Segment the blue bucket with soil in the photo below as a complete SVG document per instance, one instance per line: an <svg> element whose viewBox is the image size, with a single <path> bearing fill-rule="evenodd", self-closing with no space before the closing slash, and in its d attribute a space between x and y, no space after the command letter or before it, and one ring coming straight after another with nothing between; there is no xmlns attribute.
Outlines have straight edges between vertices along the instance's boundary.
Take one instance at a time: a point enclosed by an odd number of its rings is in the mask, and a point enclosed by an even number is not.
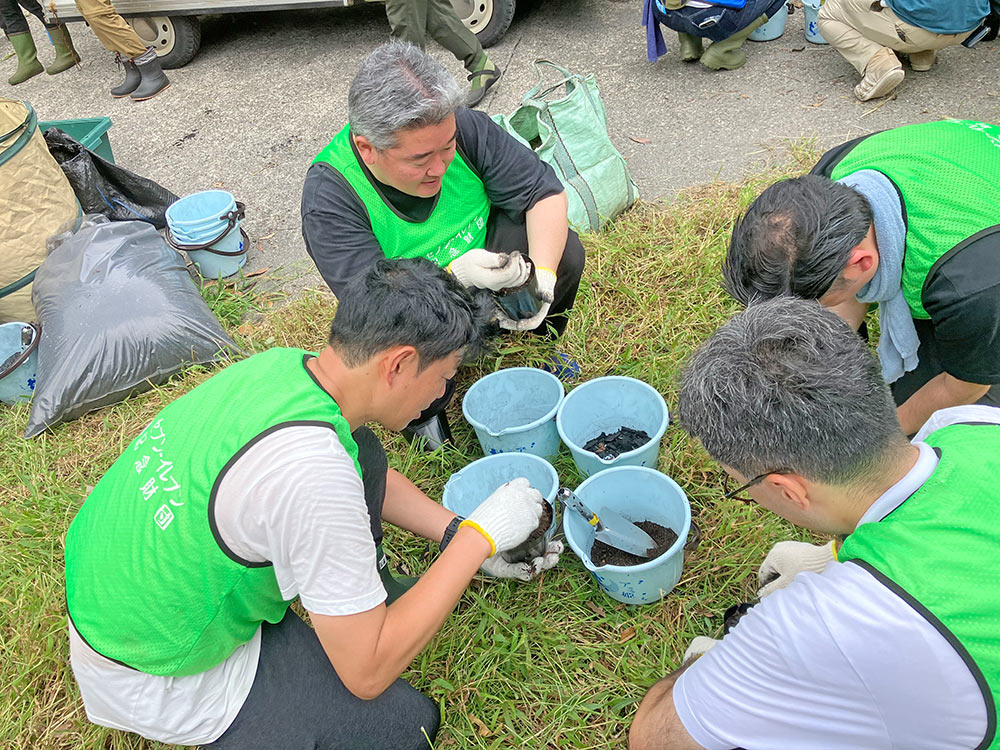
<svg viewBox="0 0 1000 750"><path fill-rule="evenodd" d="M532 487L538 490L548 503L551 513L551 520L544 534L545 541L551 539L556 527L555 498L559 485L557 472L547 460L528 453L498 453L474 461L450 477L444 488L442 503L444 507L459 515L466 517L497 489L504 484L520 477L526 478Z"/></svg>
<svg viewBox="0 0 1000 750"><path fill-rule="evenodd" d="M462 410L465 418L473 427L485 455L508 453L527 453L546 458L553 458L558 454L560 438L555 423L555 416L565 394L563 383L552 374L537 368L520 367L500 370L475 381L463 397Z"/></svg>
<svg viewBox="0 0 1000 750"><path fill-rule="evenodd" d="M173 203L165 212L167 224L167 241L173 248L187 252L192 262L204 278L214 279L225 278L237 274L245 263L249 242L241 223L245 215L245 207L226 191L210 190L189 195Z"/></svg>
<svg viewBox="0 0 1000 750"><path fill-rule="evenodd" d="M34 323L11 322L0 325L0 402L10 405L28 402L33 396L36 378L37 350L40 339L40 327Z"/></svg>
<svg viewBox="0 0 1000 750"><path fill-rule="evenodd" d="M667 406L662 396L651 386L637 379L620 376L607 376L589 381L573 389L563 401L557 413L556 426L560 437L569 449L581 475L587 477L613 467L626 465L656 467L661 440L669 420Z"/></svg>
<svg viewBox="0 0 1000 750"><path fill-rule="evenodd" d="M584 481L576 490L576 494L599 518L606 507L616 511L651 535L662 548L655 556L643 562L636 558L637 564L599 564L595 559L595 528L576 512L565 510L563 514L563 529L569 546L608 596L620 602L636 605L656 602L666 596L680 580L684 559L684 548L691 526L690 506L685 493L673 480L656 470L644 467L622 466L598 473ZM614 550L623 563L626 559L619 550Z"/></svg>

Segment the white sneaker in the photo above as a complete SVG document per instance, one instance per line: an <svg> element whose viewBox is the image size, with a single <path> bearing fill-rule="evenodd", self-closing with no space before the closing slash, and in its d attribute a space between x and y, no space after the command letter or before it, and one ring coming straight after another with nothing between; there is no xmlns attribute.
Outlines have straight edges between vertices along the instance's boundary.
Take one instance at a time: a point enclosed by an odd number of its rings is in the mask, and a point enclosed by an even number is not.
<svg viewBox="0 0 1000 750"><path fill-rule="evenodd" d="M900 85L904 78L904 72L901 65L879 74L873 74L866 71L865 75L855 88L854 92L858 100L866 101L888 95Z"/></svg>

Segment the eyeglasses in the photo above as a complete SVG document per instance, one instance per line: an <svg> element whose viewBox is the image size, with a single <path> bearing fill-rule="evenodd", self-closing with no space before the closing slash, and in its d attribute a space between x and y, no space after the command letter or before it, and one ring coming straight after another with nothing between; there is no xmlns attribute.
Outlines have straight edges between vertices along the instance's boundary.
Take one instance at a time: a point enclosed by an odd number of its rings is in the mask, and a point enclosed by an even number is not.
<svg viewBox="0 0 1000 750"><path fill-rule="evenodd" d="M786 475L794 472L789 469L778 469L767 471L755 477L744 484L734 489L729 489L729 486L733 481L727 472L723 477L723 487L724 493L723 498L729 500L729 499L744 503L751 503L755 502L753 498L748 495L739 496L740 494L764 480L768 476L774 474Z"/></svg>

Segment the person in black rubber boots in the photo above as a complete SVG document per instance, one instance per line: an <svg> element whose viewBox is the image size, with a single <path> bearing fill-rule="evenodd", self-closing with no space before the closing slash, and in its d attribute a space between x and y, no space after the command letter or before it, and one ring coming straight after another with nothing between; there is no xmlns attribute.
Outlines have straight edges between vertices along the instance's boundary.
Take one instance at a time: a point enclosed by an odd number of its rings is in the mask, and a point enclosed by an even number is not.
<svg viewBox="0 0 1000 750"><path fill-rule="evenodd" d="M584 266L584 251L577 234L568 228L566 191L552 168L496 125L486 114L464 108L465 94L452 76L424 52L409 44L394 42L375 49L362 64L351 85L348 104L349 122L315 159L306 176L301 207L305 246L331 290L338 296L349 279L383 257L426 257L447 270L466 287L497 291L525 284L533 267L539 308L531 318L514 320L498 310L500 328L559 336L565 328ZM451 397L451 388L408 429L408 436L420 435L432 450L450 437L443 411Z"/></svg>
<svg viewBox="0 0 1000 750"><path fill-rule="evenodd" d="M17 85L44 71L51 76L69 69L79 62L80 58L75 49L66 26L60 22L47 20L40 4L35 0L0 0L0 25L14 48L18 61L17 69L9 79L10 85ZM39 19L45 27L56 54L52 64L43 68L37 57L37 50L27 22L18 4Z"/></svg>
<svg viewBox="0 0 1000 750"><path fill-rule="evenodd" d="M134 101L142 101L154 97L169 87L170 81L163 72L155 48L146 46L132 28L115 10L110 0L75 0L76 6L104 47L115 54L117 63L125 69L125 80L110 91L114 98L130 97Z"/></svg>
<svg viewBox="0 0 1000 750"><path fill-rule="evenodd" d="M228 366L164 408L132 442L92 490L67 531L65 553L71 665L90 720L164 742L228 750L307 748L318 750L427 750L440 724L440 707L399 677L440 629L479 569L494 577L525 580L557 563L562 544L553 541L531 562L511 564L500 554L521 544L538 527L545 500L523 477L503 485L461 520L392 468L370 423L399 430L442 392L463 358L474 356L488 332L489 300L469 292L428 260L381 260L344 287L326 347L317 354L290 348L274 348ZM382 549L383 521L438 543L441 553L417 581L402 581L391 576ZM296 598L309 615L311 628L289 607Z"/></svg>

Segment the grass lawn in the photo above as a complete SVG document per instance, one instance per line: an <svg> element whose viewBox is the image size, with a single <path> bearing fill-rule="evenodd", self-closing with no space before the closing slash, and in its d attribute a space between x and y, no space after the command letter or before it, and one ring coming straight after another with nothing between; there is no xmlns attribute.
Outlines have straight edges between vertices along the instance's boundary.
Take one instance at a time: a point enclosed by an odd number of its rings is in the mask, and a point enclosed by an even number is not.
<svg viewBox="0 0 1000 750"><path fill-rule="evenodd" d="M722 610L754 595L756 567L774 541L808 536L759 508L721 500L720 469L673 423L664 438L658 466L686 490L704 538L687 560L680 584L663 602L632 608L607 598L568 549L559 565L532 583L475 580L442 630L403 676L441 704L444 719L437 748L622 748L636 706L651 683L676 667L687 644L695 635L720 636ZM63 578L63 535L90 488L159 409L209 376L210 371L196 368L162 387L58 428L29 442L22 439L28 408L0 407L0 686L0 748L162 748L167 746L88 724L68 665ZM660 390L673 410L678 372L692 350L738 308L722 289L719 267L735 215L777 176L805 171L816 155L806 144L791 148L791 162L737 185L713 184L691 189L669 205L640 204L600 235L584 238L589 257L573 317L558 349L580 362L583 380L612 373L640 378ZM275 346L322 348L335 304L328 293L313 291L288 304L271 306L259 295L208 288L205 296L239 343L252 352ZM475 436L461 416L459 396L450 408L457 448L426 455L412 452L399 435L382 433L391 463L437 500L449 475L480 455ZM529 336L506 337L492 354L459 374L459 395L478 377L497 368L537 363L552 351ZM388 532L387 547L395 568L418 574L433 560L432 545L402 532ZM565 448L555 464L563 483L575 488L581 481Z"/></svg>

